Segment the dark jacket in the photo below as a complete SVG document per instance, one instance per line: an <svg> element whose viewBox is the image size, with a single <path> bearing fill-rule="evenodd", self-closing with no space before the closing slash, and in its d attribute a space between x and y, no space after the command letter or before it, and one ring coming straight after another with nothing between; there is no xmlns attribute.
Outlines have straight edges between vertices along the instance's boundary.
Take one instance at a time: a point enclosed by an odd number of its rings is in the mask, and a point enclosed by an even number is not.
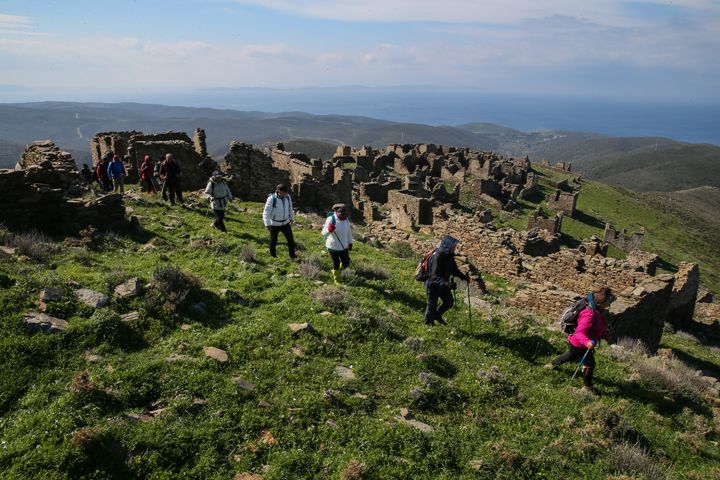
<svg viewBox="0 0 720 480"><path fill-rule="evenodd" d="M455 276L467 281L468 277L459 270L454 258L453 247L459 242L451 236L444 236L440 245L433 253L428 262L428 279L425 284L426 287L430 286L451 287L450 277Z"/></svg>
<svg viewBox="0 0 720 480"><path fill-rule="evenodd" d="M169 162L165 161L162 165L160 169L160 174L164 176L165 181L171 183L177 181L180 175L181 169L177 162Z"/></svg>

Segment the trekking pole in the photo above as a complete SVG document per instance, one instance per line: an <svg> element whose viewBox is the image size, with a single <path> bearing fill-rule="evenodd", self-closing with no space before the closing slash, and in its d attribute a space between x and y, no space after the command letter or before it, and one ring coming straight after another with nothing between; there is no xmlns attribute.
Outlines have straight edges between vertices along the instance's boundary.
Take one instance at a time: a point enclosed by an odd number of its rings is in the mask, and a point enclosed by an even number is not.
<svg viewBox="0 0 720 480"><path fill-rule="evenodd" d="M580 368L584 363L587 356L591 349L587 349L585 353L581 359L578 365L575 370L575 371L568 384L573 381L575 377ZM595 341L593 339L593 345L595 345Z"/></svg>
<svg viewBox="0 0 720 480"><path fill-rule="evenodd" d="M459 334L460 330L460 322L458 317L456 314L456 330ZM453 294L454 306L457 307L456 293L456 289L452 289Z"/></svg>

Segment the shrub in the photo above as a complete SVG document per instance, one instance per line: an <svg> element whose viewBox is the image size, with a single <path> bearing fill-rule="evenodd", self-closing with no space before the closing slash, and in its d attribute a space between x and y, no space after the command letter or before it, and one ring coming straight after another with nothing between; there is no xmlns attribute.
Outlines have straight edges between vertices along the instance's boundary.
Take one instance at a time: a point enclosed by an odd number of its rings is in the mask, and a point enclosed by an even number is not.
<svg viewBox="0 0 720 480"><path fill-rule="evenodd" d="M596 428L603 437L618 440L628 440L636 442L640 440L640 435L628 421L622 416L618 410L609 407L602 403L597 402L586 407L583 411L583 415L587 423Z"/></svg>
<svg viewBox="0 0 720 480"><path fill-rule="evenodd" d="M400 258L414 258L416 255L411 246L408 242L395 242L390 244L389 248L389 252L394 256Z"/></svg>
<svg viewBox="0 0 720 480"><path fill-rule="evenodd" d="M6 227L0 227L0 244L16 248L19 253L35 260L44 260L48 258L50 254L61 251L61 246L53 241L50 237L40 232L33 230L27 232L17 233L10 232Z"/></svg>
<svg viewBox="0 0 720 480"><path fill-rule="evenodd" d="M324 255L322 255L318 253L314 253L310 255L304 260L304 263L307 263L316 267L321 270L324 268Z"/></svg>
<svg viewBox="0 0 720 480"><path fill-rule="evenodd" d="M240 257L242 262L249 263L257 263L257 257L255 249L251 246L243 246L241 250Z"/></svg>
<svg viewBox="0 0 720 480"><path fill-rule="evenodd" d="M613 446L609 452L609 462L615 472L636 475L642 475L646 478L651 479L661 479L666 477L666 473L657 465L657 461L652 458L647 450L635 445L625 443L620 445Z"/></svg>
<svg viewBox="0 0 720 480"><path fill-rule="evenodd" d="M634 365L641 379L659 388L675 395L687 398L693 401L700 401L707 385L703 379L695 374L695 371L673 357L664 365L660 364L657 358L639 358Z"/></svg>
<svg viewBox="0 0 720 480"><path fill-rule="evenodd" d="M370 264L366 265L356 265L355 269L355 273L359 276L365 278L373 280L385 280L389 278L389 274L386 269L376 265Z"/></svg>
<svg viewBox="0 0 720 480"><path fill-rule="evenodd" d="M321 269L312 263L307 261L303 261L298 268L298 273L307 278L311 280L316 280L320 279L321 275Z"/></svg>
<svg viewBox="0 0 720 480"><path fill-rule="evenodd" d="M349 307L351 298L348 294L336 287L332 286L324 286L312 293L314 301L326 308L333 310L344 310Z"/></svg>
<svg viewBox="0 0 720 480"><path fill-rule="evenodd" d="M340 279L341 277L342 282L350 284L354 283L356 279L356 275L355 274L351 269L347 268L343 270L342 270L340 274Z"/></svg>
<svg viewBox="0 0 720 480"><path fill-rule="evenodd" d="M202 285L200 280L196 277L181 270L181 269L173 267L157 267L153 273L153 279L152 284L154 289L165 295L169 301L176 306L180 304L191 291L200 289Z"/></svg>
<svg viewBox="0 0 720 480"><path fill-rule="evenodd" d="M364 478L367 471L367 466L355 459L351 459L341 475L341 480L361 480Z"/></svg>

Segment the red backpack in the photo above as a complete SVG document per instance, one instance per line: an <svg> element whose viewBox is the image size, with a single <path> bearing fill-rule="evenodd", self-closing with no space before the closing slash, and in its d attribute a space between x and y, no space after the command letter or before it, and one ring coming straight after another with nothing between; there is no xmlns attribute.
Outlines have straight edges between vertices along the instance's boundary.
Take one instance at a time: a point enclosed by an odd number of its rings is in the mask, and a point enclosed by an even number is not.
<svg viewBox="0 0 720 480"><path fill-rule="evenodd" d="M426 281L429 277L428 268L428 264L430 259L435 252L434 249L427 252L422 260L418 263L416 267L414 276L415 280L420 281Z"/></svg>

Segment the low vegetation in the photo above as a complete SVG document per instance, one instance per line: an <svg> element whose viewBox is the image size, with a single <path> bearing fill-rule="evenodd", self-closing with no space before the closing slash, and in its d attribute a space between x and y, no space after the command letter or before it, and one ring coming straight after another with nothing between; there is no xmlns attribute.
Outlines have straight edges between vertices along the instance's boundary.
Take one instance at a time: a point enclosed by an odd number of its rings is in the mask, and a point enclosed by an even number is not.
<svg viewBox="0 0 720 480"><path fill-rule="evenodd" d="M129 201L150 236L145 244L123 235L107 236L92 248L58 245L41 262L16 255L0 258L0 477L10 479L41 478L203 478L232 479L236 474L253 473L265 479L337 478L347 479L476 478L524 479L547 478L603 479L620 475L653 478L716 478L720 473L720 411L706 396L675 391L636 368L643 351L627 350L622 357L603 344L598 351L597 385L604 395L599 399L584 394L570 364L550 372L541 366L566 347L564 338L524 311L504 307L501 300L492 299L492 316L472 315L472 326L461 303L447 314L448 327L423 326L424 291L412 277L417 258L403 246L380 248L357 242L352 253L354 273L347 284L334 286L319 232L300 217L296 235L304 261L295 264L286 255L270 258L257 203L236 204L227 215L228 235L211 230L203 210L173 209L182 227L164 230L168 209L154 201ZM685 335L665 334L661 347L672 351L658 367L685 375L683 368L720 371L720 353ZM62 334L30 333L23 326L23 314L34 310L40 288L62 286L67 298L48 303L49 312L70 322ZM110 306L95 311L71 296L73 288L89 288L112 297ZM130 277L139 277L146 286L139 295L121 299L112 294L116 285ZM287 325L311 323L312 327L294 332ZM253 247L256 261L248 262L245 247Z"/></svg>

